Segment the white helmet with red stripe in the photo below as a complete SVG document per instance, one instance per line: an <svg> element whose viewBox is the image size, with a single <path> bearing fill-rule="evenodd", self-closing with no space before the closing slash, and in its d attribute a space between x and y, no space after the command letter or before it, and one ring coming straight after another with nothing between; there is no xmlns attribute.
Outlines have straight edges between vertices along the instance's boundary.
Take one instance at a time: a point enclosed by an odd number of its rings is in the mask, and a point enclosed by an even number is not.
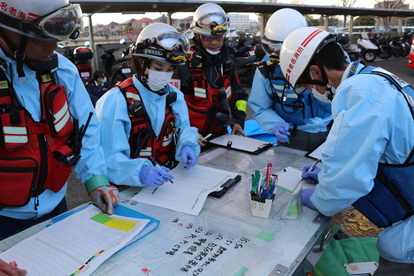
<svg viewBox="0 0 414 276"><path fill-rule="evenodd" d="M325 42L328 37L332 36L330 33L321 29L313 27L304 27L294 31L289 35L288 35L283 44L280 53L280 66L283 74L290 84L294 87L314 55L316 53L326 45ZM332 40L328 41L332 43Z"/></svg>
<svg viewBox="0 0 414 276"><path fill-rule="evenodd" d="M82 22L82 12L79 4L70 4L68 0L3 0L0 5L0 26L23 35L41 40L60 41L68 39L75 39L79 34Z"/></svg>

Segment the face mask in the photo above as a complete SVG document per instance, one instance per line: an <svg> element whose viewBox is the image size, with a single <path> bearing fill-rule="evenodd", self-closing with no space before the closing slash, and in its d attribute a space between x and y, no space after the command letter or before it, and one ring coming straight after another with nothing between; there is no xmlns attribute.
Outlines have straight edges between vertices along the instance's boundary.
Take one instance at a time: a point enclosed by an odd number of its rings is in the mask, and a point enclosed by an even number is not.
<svg viewBox="0 0 414 276"><path fill-rule="evenodd" d="M173 74L173 72L163 72L151 70L148 70L148 76L147 83L149 87L152 91L159 91L165 87L167 85L171 78Z"/></svg>
<svg viewBox="0 0 414 276"><path fill-rule="evenodd" d="M332 101L328 99L328 92L326 89L324 94L320 94L316 89L314 84L311 90L312 95L317 99L321 101L326 103L330 103Z"/></svg>
<svg viewBox="0 0 414 276"><path fill-rule="evenodd" d="M104 83L108 82L107 81L107 78L105 76L102 81Z"/></svg>
<svg viewBox="0 0 414 276"><path fill-rule="evenodd" d="M332 103L331 102L336 91L336 89L329 84L327 84L325 92L322 94L318 92L314 84L312 88L311 87L311 92L314 97L322 102L328 103ZM310 74L311 78L313 81L313 77L311 71Z"/></svg>
<svg viewBox="0 0 414 276"><path fill-rule="evenodd" d="M206 49L207 52L212 55L216 55L220 53L220 50L216 51L211 51L213 50Z"/></svg>

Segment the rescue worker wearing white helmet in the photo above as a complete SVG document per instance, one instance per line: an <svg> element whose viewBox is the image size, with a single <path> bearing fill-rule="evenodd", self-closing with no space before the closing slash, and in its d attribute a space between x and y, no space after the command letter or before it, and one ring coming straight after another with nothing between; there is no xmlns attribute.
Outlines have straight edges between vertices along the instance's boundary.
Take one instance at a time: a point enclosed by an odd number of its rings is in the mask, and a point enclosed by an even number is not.
<svg viewBox="0 0 414 276"><path fill-rule="evenodd" d="M0 133L0 183L0 240L8 235L54 216L66 210L65 196L67 188L66 183L72 168L80 180L84 183L94 203L105 212L111 214L119 196L117 189L110 186L106 176L107 171L103 158L103 151L100 145L99 124L90 101L86 101L88 95L75 66L67 59L54 51L58 41L77 38L80 30L82 14L80 6L71 4L66 0L45 1L19 0L5 0L1 2L0 17L0 76L2 85L0 103L2 131ZM11 271L9 265L4 272L4 263L0 263L0 271L10 276Z"/></svg>
<svg viewBox="0 0 414 276"><path fill-rule="evenodd" d="M286 146L307 151L311 151L318 147L325 140L328 133L328 126L332 119L331 112L331 107L329 103L324 103L312 97L310 92L306 91L299 95L295 93L293 88L289 84L283 76L279 63L279 54L281 46L286 37L293 31L302 27L306 27L307 23L304 17L298 11L288 8L283 8L273 13L267 22L264 32L264 37L261 43L266 55L258 65L254 78L251 91L248 102L255 114L252 116L263 130L276 136L277 143Z"/></svg>
<svg viewBox="0 0 414 276"><path fill-rule="evenodd" d="M130 64L136 74L105 93L97 102L96 111L101 124L101 139L105 154L109 180L114 184L134 186L151 186L156 187L174 178L169 172L180 161L189 169L196 164L200 150L197 129L190 126L187 108L183 94L173 86L168 83L176 67L184 64L187 58L185 53L189 47L188 39L171 26L161 23L155 23L144 27L131 50L133 57Z"/></svg>
<svg viewBox="0 0 414 276"><path fill-rule="evenodd" d="M331 216L344 209L351 204L377 226L384 228L378 235L377 249L380 255L379 266L374 275L414 275L414 218L413 214L414 176L413 164L414 148L414 127L413 120L414 92L409 84L384 69L365 65L360 61L348 63L342 55L342 49L336 44L336 39L332 34L317 28L305 27L292 32L285 40L281 49L280 58L281 69L286 79L295 87L298 94L306 88L323 101L332 103L332 113L334 121L322 152L322 167L308 172L309 167L304 167L302 176L307 182L319 183L316 188L302 191L303 201L306 205L319 211L326 216Z"/></svg>
<svg viewBox="0 0 414 276"><path fill-rule="evenodd" d="M243 129L245 120L248 95L242 86L235 70L235 65L229 56L225 38L229 21L228 17L225 12L218 4L208 3L197 7L190 30L194 33L194 42L188 54L189 59L185 66L178 67L173 76L172 82L183 92L188 106L191 125L197 127L200 137L199 144L206 150L205 144L201 140L211 132L212 138L227 133L227 126L231 126L232 134L245 136Z"/></svg>

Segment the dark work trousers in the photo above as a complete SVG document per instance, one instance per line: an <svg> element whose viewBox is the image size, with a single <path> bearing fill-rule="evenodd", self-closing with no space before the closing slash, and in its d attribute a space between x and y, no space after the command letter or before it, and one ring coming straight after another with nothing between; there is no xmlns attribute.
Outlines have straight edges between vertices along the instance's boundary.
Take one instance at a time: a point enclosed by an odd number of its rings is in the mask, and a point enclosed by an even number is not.
<svg viewBox="0 0 414 276"><path fill-rule="evenodd" d="M17 233L27 228L36 224L52 218L66 211L67 211L67 206L65 198L64 198L50 213L43 216L37 219L28 219L24 220L22 219L18 219L2 216L0 216L0 240Z"/></svg>
<svg viewBox="0 0 414 276"><path fill-rule="evenodd" d="M414 264L412 263L398 263L389 261L385 259L380 256L379 265L378 269L374 272L374 276L414 276Z"/></svg>
<svg viewBox="0 0 414 276"><path fill-rule="evenodd" d="M290 130L291 135L288 136L290 142L286 143L278 143L281 145L288 147L305 151L309 152L314 150L325 141L328 135L328 132L311 133L300 130L294 130L290 129L289 132Z"/></svg>

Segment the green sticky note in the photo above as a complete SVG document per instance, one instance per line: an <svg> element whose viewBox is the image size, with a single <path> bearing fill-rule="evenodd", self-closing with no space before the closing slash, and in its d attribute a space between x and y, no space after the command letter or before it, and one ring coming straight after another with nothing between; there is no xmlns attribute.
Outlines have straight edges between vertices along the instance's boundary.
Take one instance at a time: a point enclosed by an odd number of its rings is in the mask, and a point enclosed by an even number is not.
<svg viewBox="0 0 414 276"><path fill-rule="evenodd" d="M289 209L289 215L298 215L299 211L298 205L296 204L294 204L290 206Z"/></svg>
<svg viewBox="0 0 414 276"><path fill-rule="evenodd" d="M92 217L91 218L91 219L97 222L104 224L110 220L112 219L112 218L102 213L96 215Z"/></svg>
<svg viewBox="0 0 414 276"><path fill-rule="evenodd" d="M261 232L256 236L259 238L263 239L267 241L269 241L273 240L273 239L275 236L276 235L266 232L263 231Z"/></svg>
<svg viewBox="0 0 414 276"><path fill-rule="evenodd" d="M248 269L249 268L243 267L238 270L240 271L238 271L233 275L236 276L243 276L247 273Z"/></svg>

